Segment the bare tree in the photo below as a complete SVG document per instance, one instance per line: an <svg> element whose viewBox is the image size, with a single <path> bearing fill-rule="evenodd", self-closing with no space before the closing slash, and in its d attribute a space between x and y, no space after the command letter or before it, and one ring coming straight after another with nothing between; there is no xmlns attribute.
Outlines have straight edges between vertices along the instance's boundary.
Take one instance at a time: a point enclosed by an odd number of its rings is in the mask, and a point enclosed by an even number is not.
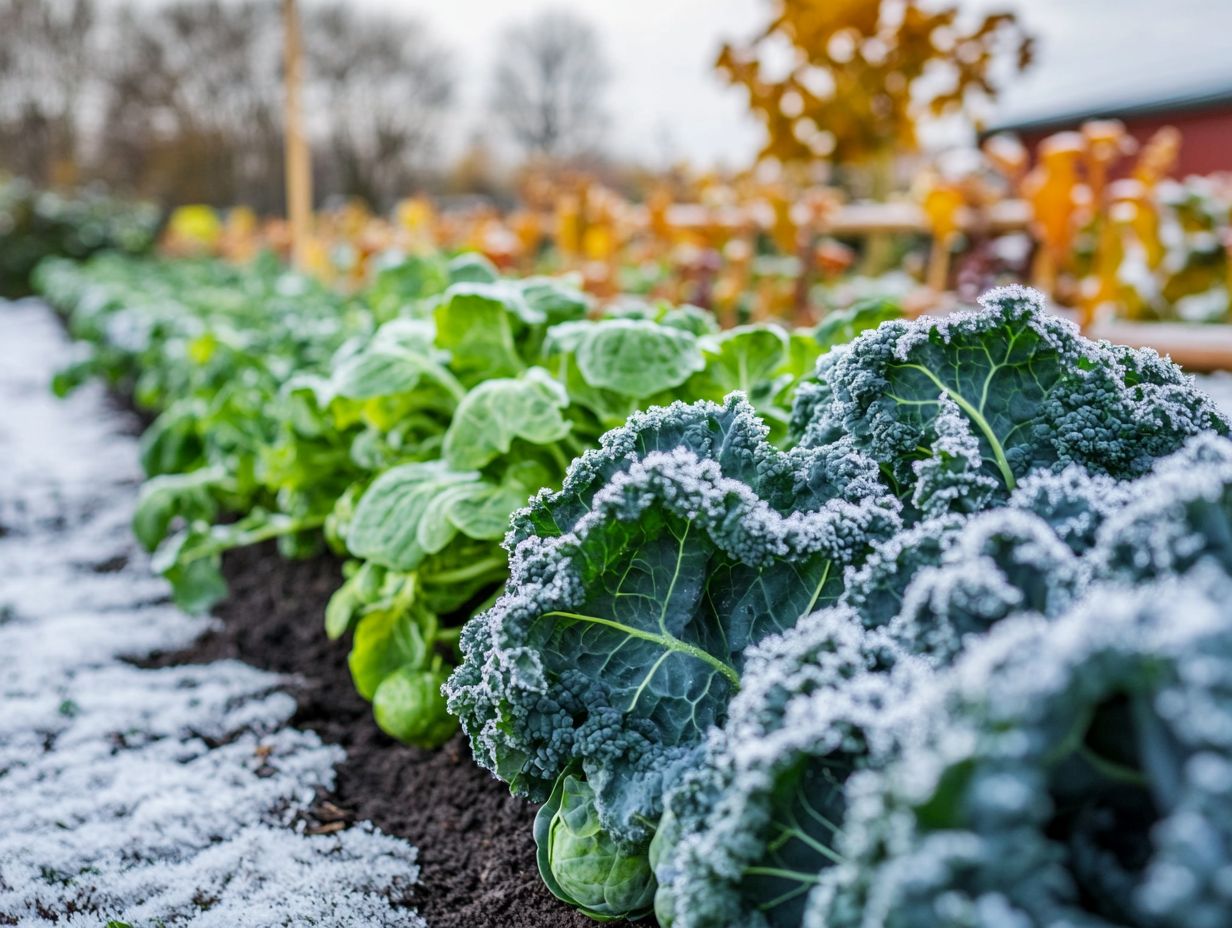
<svg viewBox="0 0 1232 928"><path fill-rule="evenodd" d="M435 43L421 22L401 16L356 10L352 4L334 0L305 8L306 77L310 111L318 115L310 130L319 141L318 162L328 188L343 195L360 197L377 206L386 206L420 178L433 155L454 86L449 54Z"/></svg>
<svg viewBox="0 0 1232 928"><path fill-rule="evenodd" d="M111 31L112 62L106 73L108 104L102 135L104 162L112 168L128 169L129 176L118 177L165 201L246 202L267 210L281 205L281 138L280 23L276 5L266 0L175 0L154 8L134 5L120 9Z"/></svg>
<svg viewBox="0 0 1232 928"><path fill-rule="evenodd" d="M564 9L544 11L526 22L510 26L503 32L500 44L500 58L494 72L491 105L494 115L504 123L515 140L529 154L558 158L580 155L597 144L605 123L601 99L610 78L598 35L590 24Z"/></svg>
<svg viewBox="0 0 1232 928"><path fill-rule="evenodd" d="M0 168L40 182L72 183L92 176L165 203L249 204L262 211L281 211L284 205L282 23L276 0L25 0L0 0ZM449 57L416 20L359 9L341 0L309 0L304 17L309 131L318 153L321 198L336 194L362 197L383 207L426 174L453 89Z"/></svg>
<svg viewBox="0 0 1232 928"><path fill-rule="evenodd" d="M97 59L94 41L97 16L93 0L0 0L0 150L9 169L42 183L72 183L77 180L84 109L88 101L88 87Z"/></svg>

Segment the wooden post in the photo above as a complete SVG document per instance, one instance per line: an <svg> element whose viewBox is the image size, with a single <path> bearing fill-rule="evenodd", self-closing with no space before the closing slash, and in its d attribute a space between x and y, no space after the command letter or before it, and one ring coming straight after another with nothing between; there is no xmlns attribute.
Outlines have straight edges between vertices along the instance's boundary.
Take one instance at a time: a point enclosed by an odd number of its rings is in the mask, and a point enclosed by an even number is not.
<svg viewBox="0 0 1232 928"><path fill-rule="evenodd" d="M951 260L951 248L954 236L950 233L934 234L934 236L928 258L925 283L930 290L939 293L947 289Z"/></svg>
<svg viewBox="0 0 1232 928"><path fill-rule="evenodd" d="M287 209L290 224L293 266L300 271L307 270L309 237L311 233L312 205L312 182L310 153L304 127L301 100L303 46L298 12L295 0L283 0L284 35L285 107L285 165Z"/></svg>

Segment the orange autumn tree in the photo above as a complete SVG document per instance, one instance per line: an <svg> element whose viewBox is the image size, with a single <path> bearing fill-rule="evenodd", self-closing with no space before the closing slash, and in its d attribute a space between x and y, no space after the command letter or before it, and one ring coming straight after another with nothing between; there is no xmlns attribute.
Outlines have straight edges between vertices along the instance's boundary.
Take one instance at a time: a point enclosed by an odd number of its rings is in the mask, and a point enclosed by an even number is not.
<svg viewBox="0 0 1232 928"><path fill-rule="evenodd" d="M839 165L870 163L886 165L894 153L917 147L916 126L923 115L942 116L964 111L976 97L996 98L995 63L1004 55L1014 69L1023 70L1031 61L1032 43L1012 13L994 13L967 27L960 22L957 5L906 0L771 0L774 14L768 26L744 45L724 44L715 65L728 81L747 90L751 107L768 132L760 157L788 164L828 160Z"/></svg>

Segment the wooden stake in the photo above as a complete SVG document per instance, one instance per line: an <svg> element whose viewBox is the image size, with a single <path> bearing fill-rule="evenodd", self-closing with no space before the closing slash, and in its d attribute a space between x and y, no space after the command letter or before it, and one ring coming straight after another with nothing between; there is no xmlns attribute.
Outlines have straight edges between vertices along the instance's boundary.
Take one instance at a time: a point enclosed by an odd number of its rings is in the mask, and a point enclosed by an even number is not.
<svg viewBox="0 0 1232 928"><path fill-rule="evenodd" d="M308 268L308 250L312 216L312 184L310 151L303 123L301 100L303 48L299 17L295 0L283 0L285 93L285 158L286 196L291 235L292 263L296 269L303 271Z"/></svg>
<svg viewBox="0 0 1232 928"><path fill-rule="evenodd" d="M951 258L952 235L945 234L934 236L928 259L926 277L926 286L933 291L941 292L947 289Z"/></svg>

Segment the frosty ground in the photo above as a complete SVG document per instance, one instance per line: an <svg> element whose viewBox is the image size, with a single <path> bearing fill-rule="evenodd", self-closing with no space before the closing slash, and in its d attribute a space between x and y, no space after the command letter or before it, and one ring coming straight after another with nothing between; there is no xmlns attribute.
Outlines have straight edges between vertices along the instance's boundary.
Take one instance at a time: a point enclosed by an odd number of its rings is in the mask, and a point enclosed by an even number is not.
<svg viewBox="0 0 1232 928"><path fill-rule="evenodd" d="M49 394L50 377L70 357L70 347L50 311L34 302L0 305L0 695L0 925L132 926L414 926L424 924L404 903L418 877L415 847L360 825L335 835L306 835L299 817L319 788L330 789L341 750L286 725L296 705L278 677L231 661L195 666L142 670L132 659L186 646L205 630L207 621L189 618L168 605L165 584L153 575L127 530L140 478L132 424L93 386L62 402Z"/></svg>

